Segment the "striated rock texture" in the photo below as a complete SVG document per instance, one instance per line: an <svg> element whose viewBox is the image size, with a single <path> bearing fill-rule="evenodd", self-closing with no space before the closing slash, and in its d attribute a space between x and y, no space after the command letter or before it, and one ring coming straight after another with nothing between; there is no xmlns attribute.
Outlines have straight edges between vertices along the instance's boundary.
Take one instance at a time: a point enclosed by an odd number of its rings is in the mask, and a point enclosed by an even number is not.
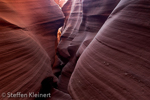
<svg viewBox="0 0 150 100"><path fill-rule="evenodd" d="M63 65L67 64L67 63L70 59L71 56L68 50L68 46L69 46L71 42L74 38L75 37L77 32L78 32L80 25L82 21L82 4L80 0L72 0L72 4L71 15L70 13L69 18L68 20L65 28L62 33L61 40L59 44L57 49L58 51L59 58L62 60L63 64ZM63 67L64 72L61 73L61 77L59 79L58 85L58 89L59 89L67 93L67 89L68 83L70 77L70 73L71 72L73 71L72 69L74 68L70 68L66 70L64 69ZM70 72L67 71L67 70L71 70ZM64 78L62 77L65 76Z"/></svg>
<svg viewBox="0 0 150 100"><path fill-rule="evenodd" d="M64 24L61 30L62 32L65 28L67 23L71 10L72 4L72 0L68 0L64 5L62 8L62 12L63 11L65 17Z"/></svg>
<svg viewBox="0 0 150 100"><path fill-rule="evenodd" d="M15 26L11 26L11 24L5 23L6 26L2 25L0 25L0 28L2 28L4 29L0 31L0 94L9 92L14 93L20 92L24 94L31 92L38 93L39 90L41 85L41 81L46 77L53 77L52 70L50 65L51 65L50 59L45 51L37 42L33 40L33 38L28 35L24 30L15 27L17 26L13 25ZM25 98L28 100L34 98ZM5 100L9 99L6 96ZM0 99L2 99L2 96L0 96ZM0 22L2 21L0 18Z"/></svg>
<svg viewBox="0 0 150 100"><path fill-rule="evenodd" d="M150 1L146 0L122 0L119 4L115 9L101 29L93 40L83 53L79 59L69 83L69 92L74 100L150 100L150 60L149 62L150 56L150 25L149 20L150 16L149 11L150 13Z"/></svg>
<svg viewBox="0 0 150 100"><path fill-rule="evenodd" d="M65 17L63 27L59 28L59 29L57 33L57 37L58 41L57 39L58 42L56 43L59 43L61 35L61 33L64 29L66 25L68 18L70 14L71 7L72 3L72 0L68 0L66 4L65 2L65 4L62 8L62 12L63 12ZM53 71L56 76L59 76L62 69L61 64L61 62L57 56L55 56L55 63L53 65ZM62 3L66 1L67 0L64 0L60 2L62 2ZM57 50L57 47L56 48Z"/></svg>
<svg viewBox="0 0 150 100"><path fill-rule="evenodd" d="M54 48L56 47L57 36L57 32L58 28L62 26L63 24L64 17L62 12L56 3L52 0L43 0L45 1L37 0L33 1L29 0L24 1L22 0L13 0L15 1L9 0L1 0L2 4L1 2L2 7L6 5L9 10L5 9L2 8L1 15L2 18L12 23L24 28L29 31L31 32L40 43L45 50L48 54L51 59L51 64L53 65L56 53ZM11 10L13 11L8 11ZM8 5L9 3L9 7Z"/></svg>
<svg viewBox="0 0 150 100"><path fill-rule="evenodd" d="M54 61L55 54L55 50L57 39L57 31L60 26L64 24L63 23L64 18L63 14L56 3L52 0L33 0L0 0L0 94L4 92L6 93L9 92L15 93L18 92L24 93L32 92L36 93L39 91L41 84L42 80L47 77L53 77L55 83L58 79L53 75L51 65L53 65ZM23 98L28 100L31 99L35 99L33 98ZM5 98L6 100L9 98ZM15 98L13 99L15 100L17 99ZM22 99L20 98L16 98L18 99ZM1 95L0 98L1 100Z"/></svg>
<svg viewBox="0 0 150 100"><path fill-rule="evenodd" d="M69 18L67 22L66 28L63 30L60 43L59 44L57 50L58 48L58 54L61 59L64 63L67 63L68 62L70 58L70 53L69 55L68 49L67 49L70 43L73 39L75 36L76 32L78 32L80 25L82 21L82 4L80 0L72 0L72 4L71 15L70 13Z"/></svg>
<svg viewBox="0 0 150 100"><path fill-rule="evenodd" d="M57 32L60 26L61 27L63 24L64 20L64 16L62 12L56 3L52 0L48 0L40 1L42 0L37 0L29 5L27 4L25 5L28 11L32 11L32 10L34 6L35 12L36 13L27 12L25 16L29 17L30 19L30 23L28 27L27 27L37 39L43 47L48 54L51 60L51 64L53 65L54 63L56 52L57 51L53 48L56 48L57 44ZM40 5L35 5L35 2L38 4L42 4ZM38 18L36 17L37 15L38 17Z"/></svg>
<svg viewBox="0 0 150 100"><path fill-rule="evenodd" d="M60 56L60 59L61 57L63 62L64 60L65 65L62 71L62 73L60 77L60 80L58 84L58 88L63 91L66 92L67 92L68 83L71 75L73 71L77 61L80 56L84 50L89 44L95 36L108 17L109 15L116 6L118 4L119 0L111 0L113 1L107 0L99 0L95 1L91 0L86 0L80 1L82 0L77 0L73 2L72 6L71 13L68 20L64 30L63 31L61 39L61 41L58 46L58 52Z"/></svg>

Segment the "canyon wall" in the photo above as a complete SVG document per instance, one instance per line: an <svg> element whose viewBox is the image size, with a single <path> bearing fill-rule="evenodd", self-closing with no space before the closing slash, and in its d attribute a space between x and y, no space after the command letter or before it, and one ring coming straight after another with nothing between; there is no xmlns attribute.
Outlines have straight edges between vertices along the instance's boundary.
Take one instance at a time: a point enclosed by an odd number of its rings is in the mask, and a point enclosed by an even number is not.
<svg viewBox="0 0 150 100"><path fill-rule="evenodd" d="M56 43L57 41L57 32L58 28L62 26L64 21L64 16L61 10L56 3L52 0L43 0L45 1L37 0L12 0L0 0L0 93L4 93L10 92L14 93L18 92L25 93L23 94L30 92L38 93L40 89L42 80L43 80L47 77L51 77L53 78L52 83L57 81L58 79L53 75L52 68L55 59L56 51L55 49L58 43ZM34 98L23 98L28 100ZM0 98L2 99L2 95ZM22 98L18 98L16 99L20 99ZM56 92L59 93L59 91ZM9 98L4 98L7 99Z"/></svg>
<svg viewBox="0 0 150 100"><path fill-rule="evenodd" d="M150 1L146 0L122 0L117 6L113 12L109 17L90 44L84 51L79 59L69 82L69 92L71 96L72 96L74 100L150 100L150 61L148 60L150 57L150 26L149 22L150 14L149 15L150 9Z"/></svg>
<svg viewBox="0 0 150 100"><path fill-rule="evenodd" d="M62 71L62 73L59 79L58 85L58 89L59 89L67 93L68 92L67 89L69 80L78 59L82 53L92 40L95 36L101 27L107 19L109 15L113 10L116 6L118 4L119 0L111 0L113 1L107 0L98 0L93 2L93 0L77 0L73 1L70 14L66 24L65 23L65 27L62 32L61 40L58 46L58 52L59 56L64 63L64 67Z"/></svg>
<svg viewBox="0 0 150 100"><path fill-rule="evenodd" d="M59 4L60 0L9 0L0 0L0 94L10 92L14 93L19 92L25 94L29 92L37 93L46 90L51 93L51 97L47 100L126 100L150 100L150 61L147 59L150 59L150 20L149 22L150 14L150 0L73 0L68 0L64 6ZM57 31L62 25L60 41L58 44L57 35ZM0 97L0 99L9 99L8 97L4 98ZM28 100L35 98L22 98ZM56 90L52 87L58 88ZM64 3L64 0L60 1ZM16 99L22 99L21 97Z"/></svg>

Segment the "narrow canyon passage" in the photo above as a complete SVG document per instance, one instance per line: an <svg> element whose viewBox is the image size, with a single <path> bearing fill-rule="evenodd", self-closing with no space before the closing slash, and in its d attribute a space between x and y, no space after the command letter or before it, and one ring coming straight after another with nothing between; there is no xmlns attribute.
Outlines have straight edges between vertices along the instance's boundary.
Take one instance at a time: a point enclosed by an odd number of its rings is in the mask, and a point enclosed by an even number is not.
<svg viewBox="0 0 150 100"><path fill-rule="evenodd" d="M0 0L0 100L150 100L150 19L150 0Z"/></svg>

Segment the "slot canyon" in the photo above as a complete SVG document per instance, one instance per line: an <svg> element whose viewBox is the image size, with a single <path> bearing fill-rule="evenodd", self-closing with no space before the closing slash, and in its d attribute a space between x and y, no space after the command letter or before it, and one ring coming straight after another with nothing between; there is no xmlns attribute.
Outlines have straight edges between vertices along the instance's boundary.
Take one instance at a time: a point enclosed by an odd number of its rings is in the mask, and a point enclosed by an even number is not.
<svg viewBox="0 0 150 100"><path fill-rule="evenodd" d="M0 100L150 100L150 0L0 0Z"/></svg>

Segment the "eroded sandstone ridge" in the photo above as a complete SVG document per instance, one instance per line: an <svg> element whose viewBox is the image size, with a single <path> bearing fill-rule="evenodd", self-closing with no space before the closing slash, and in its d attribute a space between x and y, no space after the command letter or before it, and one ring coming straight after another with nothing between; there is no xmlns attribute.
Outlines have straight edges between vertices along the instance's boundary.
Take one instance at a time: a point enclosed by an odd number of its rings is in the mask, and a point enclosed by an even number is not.
<svg viewBox="0 0 150 100"><path fill-rule="evenodd" d="M53 74L51 65L52 66L53 65L55 58L56 52L55 48L57 43L57 31L59 27L63 25L64 20L64 16L62 12L56 3L52 0L16 0L0 0L0 94L9 92L14 93L20 92L24 94L31 92L38 93L40 89L42 80L43 80L47 77L52 77L54 82L56 83L57 79ZM60 92L54 89L54 93L51 95L55 95L55 92L57 92L57 94L61 94L63 97L61 98L70 98L68 94L67 95ZM22 98L9 98L14 100L22 99ZM23 98L28 100L31 99L35 99L31 97L30 98L26 97L28 98ZM2 95L1 97L0 95L0 99L3 99ZM8 100L7 96L5 99Z"/></svg>
<svg viewBox="0 0 150 100"><path fill-rule="evenodd" d="M51 97L47 100L123 100L150 100L150 45L150 20L149 22L150 14L150 0L68 0L64 5L60 5L60 2L64 2L66 0L0 0L0 99L5 100L9 99L16 100L31 100L35 99L34 97L20 98L8 98L6 93L10 92L13 93L21 92L22 94L26 94L30 92L39 93L51 93ZM61 35L60 41L58 44L57 35L58 28ZM41 98L36 98L36 100L41 100ZM6 98L2 98L5 94Z"/></svg>
<svg viewBox="0 0 150 100"><path fill-rule="evenodd" d="M150 56L150 26L149 22L150 14L149 15L150 9L150 1L146 0L121 0L121 1L99 31L96 36L90 44L83 53L80 58L75 68L72 76L69 82L69 92L74 100L150 100L150 60L149 62Z"/></svg>
<svg viewBox="0 0 150 100"><path fill-rule="evenodd" d="M72 8L68 19L64 29L62 32L61 40L58 46L58 52L59 56L64 63L65 66L64 67L58 83L58 88L63 91L66 92L67 92L68 83L71 75L73 71L75 66L78 59L82 53L92 40L100 29L110 14L116 6L118 4L119 0L98 0L93 2L93 0L86 0L80 1L82 0L76 0L74 1L72 0Z"/></svg>

